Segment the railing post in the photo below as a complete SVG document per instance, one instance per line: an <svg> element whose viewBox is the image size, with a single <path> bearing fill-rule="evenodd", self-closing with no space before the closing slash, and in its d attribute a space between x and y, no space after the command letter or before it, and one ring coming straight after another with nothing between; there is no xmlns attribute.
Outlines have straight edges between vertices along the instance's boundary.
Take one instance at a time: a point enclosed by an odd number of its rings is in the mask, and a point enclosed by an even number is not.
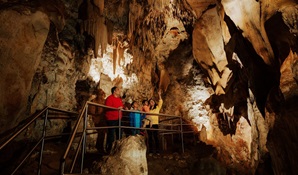
<svg viewBox="0 0 298 175"><path fill-rule="evenodd" d="M43 155L44 143L46 132L46 125L48 114L48 108L45 112L44 123L43 127L42 140L40 152L39 162L38 166L38 170L37 174L40 175L41 173L42 156Z"/></svg>
<svg viewBox="0 0 298 175"><path fill-rule="evenodd" d="M183 133L183 129L182 120L182 116L180 116L180 125L181 139L182 149L182 153L184 153L184 146Z"/></svg>
<svg viewBox="0 0 298 175"><path fill-rule="evenodd" d="M83 173L84 161L84 156L86 149L86 135L87 129L86 131L87 126L88 112L88 104L86 104L84 119L83 129L83 133L84 137L83 135L82 150L82 156L81 165L81 169L80 173L82 174Z"/></svg>
<svg viewBox="0 0 298 175"><path fill-rule="evenodd" d="M63 175L64 174L65 166L66 161L65 163L66 160L62 158L60 161L61 162L60 167L60 175Z"/></svg>
<svg viewBox="0 0 298 175"><path fill-rule="evenodd" d="M174 145L174 137L173 133L171 133L172 145ZM171 130L173 130L173 121L171 124Z"/></svg>
<svg viewBox="0 0 298 175"><path fill-rule="evenodd" d="M120 116L121 109L119 109L118 112L118 135L119 137L117 138L121 139L121 127L120 129L121 125L121 121Z"/></svg>

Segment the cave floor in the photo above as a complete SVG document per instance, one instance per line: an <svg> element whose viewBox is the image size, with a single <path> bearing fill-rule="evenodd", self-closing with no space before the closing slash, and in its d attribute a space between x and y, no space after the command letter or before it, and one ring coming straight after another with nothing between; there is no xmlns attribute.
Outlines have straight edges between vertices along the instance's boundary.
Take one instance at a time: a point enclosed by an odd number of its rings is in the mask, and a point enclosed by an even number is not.
<svg viewBox="0 0 298 175"><path fill-rule="evenodd" d="M214 152L214 147L208 146L201 142L189 145L185 145L185 152L165 151L158 154L147 154L148 174L151 175L174 175L211 174L209 173L226 174L224 169L212 156ZM60 159L64 152L66 144L61 142L51 142L45 144L41 172L42 175L54 175L59 174ZM15 174L22 175L33 175L37 174L38 161L39 159L38 153L31 155L30 161L26 162L25 165ZM84 172L88 172L88 169L92 167L92 163L95 161L100 161L103 155L96 152L92 153L87 153L85 158L84 165Z"/></svg>
<svg viewBox="0 0 298 175"><path fill-rule="evenodd" d="M221 165L217 161L213 158L212 158L214 150L211 146L208 146L201 142L194 145L185 145L185 153L177 152L168 152L157 154L147 154L148 172L149 175L192 175L197 174L195 175L217 174L222 174L213 168ZM222 167L223 171L226 170ZM226 174L224 171L223 174Z"/></svg>

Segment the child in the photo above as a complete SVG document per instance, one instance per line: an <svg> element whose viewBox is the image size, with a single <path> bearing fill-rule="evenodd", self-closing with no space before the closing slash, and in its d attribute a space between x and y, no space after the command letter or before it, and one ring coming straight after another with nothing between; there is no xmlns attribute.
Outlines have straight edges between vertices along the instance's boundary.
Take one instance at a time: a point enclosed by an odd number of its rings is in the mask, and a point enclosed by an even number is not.
<svg viewBox="0 0 298 175"><path fill-rule="evenodd" d="M142 109L143 112L149 112L150 111L149 107L149 103L148 100L143 100L142 103L143 104Z"/></svg>
<svg viewBox="0 0 298 175"><path fill-rule="evenodd" d="M142 103L143 104L142 109L143 112L149 112L150 110L149 105L149 101L147 100L143 100ZM146 126L147 124L148 126L150 122L151 121L145 118L146 117L146 113L145 115L144 113L142 118L144 118L143 121L143 128L147 127Z"/></svg>
<svg viewBox="0 0 298 175"><path fill-rule="evenodd" d="M143 118L139 112L132 112L129 114L130 122L130 126L133 127L140 128L141 126L141 122ZM138 103L135 101L134 100L131 104L131 110L136 111L140 111L139 108ZM138 129L132 129L132 135L140 134L140 130Z"/></svg>

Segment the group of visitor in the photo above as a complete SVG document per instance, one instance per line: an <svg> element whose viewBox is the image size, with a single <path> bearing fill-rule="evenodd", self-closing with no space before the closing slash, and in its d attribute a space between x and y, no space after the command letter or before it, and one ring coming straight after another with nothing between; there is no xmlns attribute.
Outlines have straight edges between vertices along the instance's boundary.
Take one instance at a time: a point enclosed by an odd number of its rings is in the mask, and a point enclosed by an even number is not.
<svg viewBox="0 0 298 175"><path fill-rule="evenodd" d="M132 129L132 135L140 134L142 128L149 128L158 129L159 119L159 115L153 115L158 114L162 106L163 102L161 95L161 91L158 91L159 99L158 104L154 99L144 100L143 99L141 108L136 100L131 103L131 111L129 115L130 120L130 126L136 128L141 128L139 129ZM116 134L116 140L120 139L121 136L119 132L119 129L114 126L119 126L119 118L122 119L122 112L118 110L107 109L105 115L107 121L107 125L115 128L109 128L107 135L107 151L109 152L115 139L114 135ZM124 109L124 106L122 102L121 95L121 89L115 86L111 90L111 95L106 98L105 105L111 107L120 109ZM159 147L158 130L151 130L147 130L149 146L149 153L159 152Z"/></svg>

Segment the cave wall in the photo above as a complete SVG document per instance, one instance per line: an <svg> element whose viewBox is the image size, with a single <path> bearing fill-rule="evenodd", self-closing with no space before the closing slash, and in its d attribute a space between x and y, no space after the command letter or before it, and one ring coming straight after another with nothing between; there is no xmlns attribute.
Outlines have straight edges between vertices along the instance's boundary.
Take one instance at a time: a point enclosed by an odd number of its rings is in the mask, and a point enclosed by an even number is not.
<svg viewBox="0 0 298 175"><path fill-rule="evenodd" d="M26 112L27 103L33 77L40 62L42 50L50 28L50 19L43 11L33 11L30 8L21 6L17 6L9 8L0 11L0 18L1 24L0 31L1 35L0 40L1 58L1 63L0 72L1 76L0 89L1 89L0 96L1 101L0 110L0 121L1 133L13 127L23 119L21 116Z"/></svg>
<svg viewBox="0 0 298 175"><path fill-rule="evenodd" d="M201 135L202 140L217 147L220 159L231 166L244 165L237 168L240 173L246 173L248 167L253 167L249 173L254 175L256 168L261 165L260 161L269 150L276 174L293 173L293 164L281 163L283 161L297 162L289 156L278 158L277 152L284 152L287 156L291 151L280 146L274 147L272 142L280 142L275 134L279 131L293 136L294 130L282 131L275 124L282 120L290 118L294 125L296 119L284 113L285 107L283 103L287 103L288 92L292 98L296 98L296 85L293 66L286 65L288 61L294 63L296 59L297 41L296 31L297 25L296 19L297 9L297 1L278 1L269 4L269 1L248 1L244 3L240 1L202 2L188 1L188 4L198 18L193 33L193 50L195 59L199 62L208 76L208 80L215 90L215 94L206 101L211 107L210 127L203 128ZM285 145L292 145L292 142L284 142ZM205 11L195 9L202 7ZM284 61L287 56L289 60ZM203 41L203 45L199 44Z"/></svg>
<svg viewBox="0 0 298 175"><path fill-rule="evenodd" d="M104 97L110 94L110 88L115 85L122 86L126 103L155 97L158 89L163 91L164 104L161 112L174 115L180 115L195 125L200 133L200 140L217 148L217 158L236 173L254 174L269 151L275 174L292 174L297 161L296 156L297 123L295 105L297 101L297 1L281 0L272 3L268 0L243 2L234 0L212 1L179 0L147 1L129 0L113 1L79 1L69 2L56 0L50 5L44 2L40 4L35 1L21 2L2 2L0 19L6 24L0 27L1 60L0 67L1 78L0 107L2 132L14 127L29 115L46 106L51 106L68 110L79 110L84 102L92 98L99 90ZM52 123L52 133L59 133L67 123ZM96 76L101 77L96 81L89 73L91 64L98 64ZM37 124L36 132L40 130ZM16 79L6 78L12 76ZM12 18L18 20L6 20Z"/></svg>
<svg viewBox="0 0 298 175"><path fill-rule="evenodd" d="M83 50L85 43L85 38L76 29L78 15L77 11L78 7L78 2L64 2L58 0L48 4L47 2L41 3L37 1L19 2L1 2L1 18L4 25L1 26L1 64L1 76L6 78L1 79L1 119L2 133L12 128L32 114L48 106L59 108L70 111L77 111L76 90L76 83L78 79L87 79L90 65L90 56ZM64 120L62 123L56 122L50 123L51 132L60 133L66 124ZM37 123L34 133L28 133L34 136L38 136L42 127L42 123Z"/></svg>

